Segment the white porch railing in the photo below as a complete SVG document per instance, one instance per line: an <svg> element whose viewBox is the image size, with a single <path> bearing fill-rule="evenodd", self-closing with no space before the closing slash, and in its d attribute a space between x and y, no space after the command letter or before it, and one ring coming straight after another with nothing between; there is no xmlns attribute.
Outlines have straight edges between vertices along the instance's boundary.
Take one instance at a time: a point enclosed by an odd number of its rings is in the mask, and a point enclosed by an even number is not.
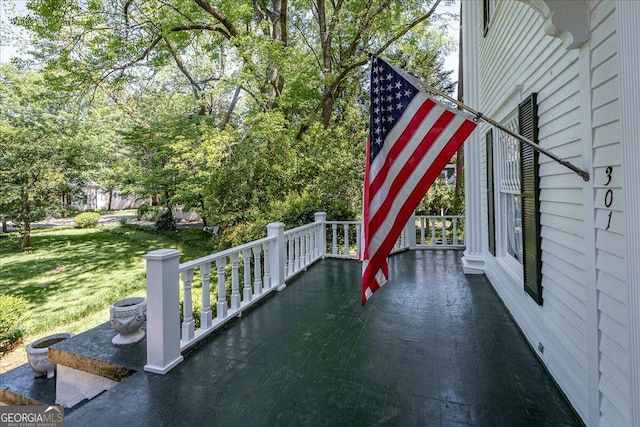
<svg viewBox="0 0 640 427"><path fill-rule="evenodd" d="M326 221L326 213L316 213L313 223L285 231L282 222L267 225L267 237L184 263L179 265L180 252L173 249L155 250L144 256L147 261L147 358L146 371L164 374L183 360L182 353L271 293L285 289L286 281L303 271L317 260L327 257L360 259L361 223L351 221ZM463 217L418 216L410 219L397 242L394 251L421 248L463 248ZM211 277L214 267L217 280L217 302L211 306ZM194 308L199 308L199 315L194 315ZM182 293L182 310L178 310ZM194 294L198 297L198 304L194 304Z"/></svg>
<svg viewBox="0 0 640 427"><path fill-rule="evenodd" d="M462 249L465 247L464 238L464 216L415 216L415 222L417 238L416 239L416 248L422 248L441 249L445 248L454 249Z"/></svg>

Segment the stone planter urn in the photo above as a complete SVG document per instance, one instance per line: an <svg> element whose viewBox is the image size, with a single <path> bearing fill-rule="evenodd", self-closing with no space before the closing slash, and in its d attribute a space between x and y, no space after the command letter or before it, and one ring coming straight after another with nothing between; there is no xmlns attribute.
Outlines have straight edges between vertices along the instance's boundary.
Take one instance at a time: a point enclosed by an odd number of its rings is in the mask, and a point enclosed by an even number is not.
<svg viewBox="0 0 640 427"><path fill-rule="evenodd" d="M55 376L56 364L48 360L48 353L49 347L64 340L72 337L73 335L69 333L60 333L41 338L27 345L26 350L29 364L34 372L34 377L38 377L46 375L49 380Z"/></svg>
<svg viewBox="0 0 640 427"><path fill-rule="evenodd" d="M144 330L141 330L146 318L146 298L142 297L134 297L119 300L112 304L110 308L110 321L113 327L119 333L111 339L114 346L128 346L140 342L145 336Z"/></svg>

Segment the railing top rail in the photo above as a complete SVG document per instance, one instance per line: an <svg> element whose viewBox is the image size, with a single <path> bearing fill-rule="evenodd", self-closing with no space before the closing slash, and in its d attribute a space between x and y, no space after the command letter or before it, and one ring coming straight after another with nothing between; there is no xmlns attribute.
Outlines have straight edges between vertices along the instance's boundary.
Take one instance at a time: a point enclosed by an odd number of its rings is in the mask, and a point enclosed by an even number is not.
<svg viewBox="0 0 640 427"><path fill-rule="evenodd" d="M416 218L465 218L465 216L463 215L415 215Z"/></svg>
<svg viewBox="0 0 640 427"><path fill-rule="evenodd" d="M342 224L353 225L357 225L361 224L361 221L326 221L325 223L330 225L334 224L338 224L338 225Z"/></svg>
<svg viewBox="0 0 640 427"><path fill-rule="evenodd" d="M180 272L194 268L204 264L210 263L235 253L255 247L255 246L264 244L276 240L276 237L266 237L244 244L237 246L218 252L193 260L184 263L179 265L179 270Z"/></svg>
<svg viewBox="0 0 640 427"><path fill-rule="evenodd" d="M311 223L300 226L284 231L284 236L288 236L297 232L305 231L314 227L320 225L320 223L313 222Z"/></svg>

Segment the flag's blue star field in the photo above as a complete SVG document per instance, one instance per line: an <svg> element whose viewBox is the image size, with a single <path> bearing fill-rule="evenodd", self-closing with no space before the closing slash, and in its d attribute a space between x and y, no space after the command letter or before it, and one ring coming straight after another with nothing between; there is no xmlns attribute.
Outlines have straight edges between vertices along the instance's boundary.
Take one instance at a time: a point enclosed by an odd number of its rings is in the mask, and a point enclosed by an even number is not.
<svg viewBox="0 0 640 427"><path fill-rule="evenodd" d="M405 110L414 97L418 93L418 89L384 61L375 57L372 62L370 93L371 106L370 111L370 156L369 160L371 164L382 148L389 133L403 114Z"/></svg>

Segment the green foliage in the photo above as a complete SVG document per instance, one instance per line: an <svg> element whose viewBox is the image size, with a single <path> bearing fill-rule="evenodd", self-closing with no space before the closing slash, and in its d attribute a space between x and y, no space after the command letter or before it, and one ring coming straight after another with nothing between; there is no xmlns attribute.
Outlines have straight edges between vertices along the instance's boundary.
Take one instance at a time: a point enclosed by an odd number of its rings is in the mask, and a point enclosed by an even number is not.
<svg viewBox="0 0 640 427"><path fill-rule="evenodd" d="M456 202L455 193L455 185L446 183L442 178L438 178L430 188L425 196L416 209L416 213L420 215L464 215L464 195L462 194Z"/></svg>
<svg viewBox="0 0 640 427"><path fill-rule="evenodd" d="M337 2L274 2L267 12L263 2L215 1L215 13L206 7L214 2L175 0L169 8L138 0L128 1L125 13L110 0L68 0L62 8L57 0L32 0L28 3L29 17L17 21L36 34L36 58L47 64L47 83L76 95L79 87L91 95L94 109L83 112L97 124L85 131L102 148L93 165L92 178L108 189L124 188L152 198L157 205L196 210L209 224L221 226L223 246L263 236L265 224L273 219L293 225L312 218L313 211L326 211L331 219L355 219L360 211L368 117L368 57L355 49L361 46L390 60L447 92L454 86L441 61L452 45L435 28L446 20L431 11L434 0L394 2L392 7L384 0Z"/></svg>
<svg viewBox="0 0 640 427"><path fill-rule="evenodd" d="M28 301L21 297L9 295L0 294L0 354L14 346L23 336L23 331L21 328L21 322L27 310Z"/></svg>
<svg viewBox="0 0 640 427"><path fill-rule="evenodd" d="M57 204L48 208L46 211L47 216L58 218L65 218L77 215L79 213L79 209L73 205L61 204Z"/></svg>
<svg viewBox="0 0 640 427"><path fill-rule="evenodd" d="M155 223L154 228L155 231L176 231L177 229L175 220L172 214L171 210L164 210L159 216Z"/></svg>
<svg viewBox="0 0 640 427"><path fill-rule="evenodd" d="M140 221L156 221L159 215L159 209L146 203L144 203L137 208L136 214L136 218Z"/></svg>
<svg viewBox="0 0 640 427"><path fill-rule="evenodd" d="M0 125L0 182L4 183L0 196L0 209L6 217L23 226L23 239L21 247L30 246L30 223L44 218L48 211L59 205L61 195L67 191L71 180L81 175L92 157L85 126L77 107L60 93L53 90L40 72L23 70L11 65L3 65L0 69Z"/></svg>
<svg viewBox="0 0 640 427"><path fill-rule="evenodd" d="M97 226L99 222L100 216L97 212L84 212L74 217L74 221L77 228L93 228Z"/></svg>

